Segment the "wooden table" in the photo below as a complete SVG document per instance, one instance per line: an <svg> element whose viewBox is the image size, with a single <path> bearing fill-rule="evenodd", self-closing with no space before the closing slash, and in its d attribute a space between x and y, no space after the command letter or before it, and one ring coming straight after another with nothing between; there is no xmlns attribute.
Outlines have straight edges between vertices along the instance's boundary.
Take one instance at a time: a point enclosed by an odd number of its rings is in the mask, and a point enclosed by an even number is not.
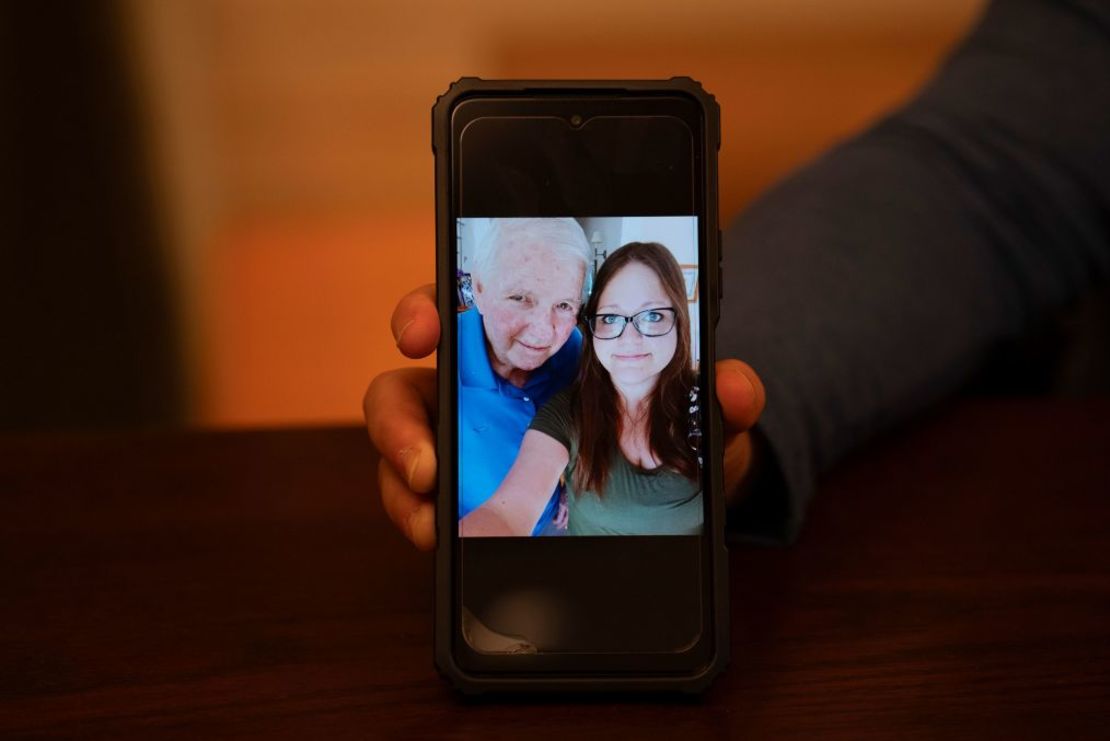
<svg viewBox="0 0 1110 741"><path fill-rule="evenodd" d="M374 461L363 431L355 429L0 437L0 737L327 738L428 735L575 738L586 732L622 737L722 737L742 735L1054 737L1096 736L1110 730L1110 402L1103 401L963 400L858 454L823 481L800 543L788 548L735 547L732 551L733 665L703 699L615 698L473 702L457 697L433 671L431 655L431 558L410 548L386 521L375 493Z"/></svg>

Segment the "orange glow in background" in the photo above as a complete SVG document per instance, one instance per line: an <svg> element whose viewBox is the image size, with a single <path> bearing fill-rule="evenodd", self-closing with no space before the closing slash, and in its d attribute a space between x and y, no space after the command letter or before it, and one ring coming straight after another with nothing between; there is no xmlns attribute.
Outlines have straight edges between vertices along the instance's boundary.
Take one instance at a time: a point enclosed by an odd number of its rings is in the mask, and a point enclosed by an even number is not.
<svg viewBox="0 0 1110 741"><path fill-rule="evenodd" d="M563 2L557 7L486 0L462 6L442 0L405 6L344 0L269 2L247 0L131 1L129 7L138 77L145 95L152 151L186 333L193 390L192 423L211 426L346 423L360 420L362 392L372 375L407 362L395 349L388 327L392 306L408 289L434 279L433 163L430 148L430 109L436 97L458 76L583 78L692 76L718 97L722 109L721 208L724 225L760 191L834 142L855 132L914 91L973 20L981 2L950 0L879 5L857 0L677 4L665 2Z"/></svg>

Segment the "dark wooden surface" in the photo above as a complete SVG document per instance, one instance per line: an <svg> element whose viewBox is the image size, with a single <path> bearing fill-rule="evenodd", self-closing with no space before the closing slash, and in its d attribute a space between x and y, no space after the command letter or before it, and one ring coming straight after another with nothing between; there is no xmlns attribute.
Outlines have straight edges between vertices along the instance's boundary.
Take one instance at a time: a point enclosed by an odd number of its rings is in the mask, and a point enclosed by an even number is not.
<svg viewBox="0 0 1110 741"><path fill-rule="evenodd" d="M408 547L385 519L375 492L373 461L364 432L357 429L0 438L0 737L334 738L426 735L430 736L575 737L589 731L619 737L831 735L845 737L1096 737L1110 730L1110 400L1080 401L960 401L848 460L823 483L800 542L791 548L734 547L732 551L733 665L703 699L685 701L625 698L468 702L455 695L433 671L431 655L431 558Z"/></svg>

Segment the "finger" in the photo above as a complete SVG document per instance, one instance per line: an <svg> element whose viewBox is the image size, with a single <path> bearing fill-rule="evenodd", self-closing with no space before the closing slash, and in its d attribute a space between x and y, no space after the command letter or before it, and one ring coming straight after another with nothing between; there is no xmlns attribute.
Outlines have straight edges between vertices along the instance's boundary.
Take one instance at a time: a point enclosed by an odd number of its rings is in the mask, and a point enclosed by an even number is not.
<svg viewBox="0 0 1110 741"><path fill-rule="evenodd" d="M726 499L731 500L741 495L745 489L743 485L752 469L754 453L753 440L749 430L758 420L765 405L765 390L756 372L748 364L732 359L717 362L717 396L721 407L726 436L723 467Z"/></svg>
<svg viewBox="0 0 1110 741"><path fill-rule="evenodd" d="M392 466L383 460L379 465L379 487L381 492L383 507L390 518L402 533L420 550L430 550L435 547L434 504L426 498L411 491Z"/></svg>
<svg viewBox="0 0 1110 741"><path fill-rule="evenodd" d="M435 487L437 465L431 420L436 410L435 370L428 368L406 368L383 373L372 381L364 397L364 411L368 432L373 445L413 492L428 493Z"/></svg>
<svg viewBox="0 0 1110 741"><path fill-rule="evenodd" d="M765 404L765 390L757 373L747 364L735 359L719 360L716 366L716 384L717 396L722 412L726 435L730 437L749 430L759 419Z"/></svg>
<svg viewBox="0 0 1110 741"><path fill-rule="evenodd" d="M425 357L435 350L440 337L440 323L436 305L434 284L426 284L405 295L398 303L391 318L391 327L397 346L403 354L411 358Z"/></svg>

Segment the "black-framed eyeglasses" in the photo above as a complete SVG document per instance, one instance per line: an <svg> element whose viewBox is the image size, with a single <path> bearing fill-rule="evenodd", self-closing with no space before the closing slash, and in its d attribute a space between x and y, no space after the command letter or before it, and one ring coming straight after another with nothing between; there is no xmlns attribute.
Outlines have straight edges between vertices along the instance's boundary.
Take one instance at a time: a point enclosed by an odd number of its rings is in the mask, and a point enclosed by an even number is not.
<svg viewBox="0 0 1110 741"><path fill-rule="evenodd" d="M617 339L622 335L628 323L632 323L640 334L646 337L657 337L666 335L674 329L676 321L676 309L669 307L647 309L630 316L607 313L596 314L587 317L587 326L594 337L601 340Z"/></svg>

